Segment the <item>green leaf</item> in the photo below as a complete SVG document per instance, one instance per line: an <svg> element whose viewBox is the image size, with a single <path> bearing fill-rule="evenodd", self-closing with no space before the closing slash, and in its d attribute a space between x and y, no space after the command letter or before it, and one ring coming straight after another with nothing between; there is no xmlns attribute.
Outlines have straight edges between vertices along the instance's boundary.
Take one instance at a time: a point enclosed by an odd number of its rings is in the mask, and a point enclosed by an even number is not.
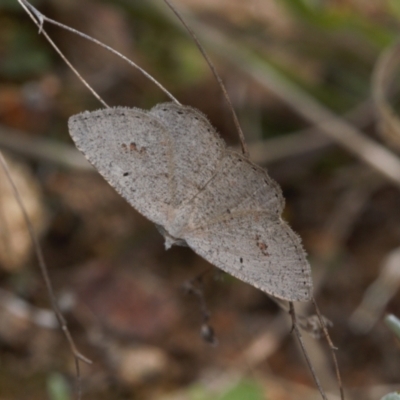
<svg viewBox="0 0 400 400"><path fill-rule="evenodd" d="M190 388L190 394L189 396L190 400L244 400L242 399L251 400L267 400L266 396L261 386L257 382L249 380L243 380L238 383L220 390L218 394L213 391L208 390L208 389L201 385L195 385Z"/></svg>
<svg viewBox="0 0 400 400"><path fill-rule="evenodd" d="M391 13L396 17L399 19L400 19L400 2L397 0L388 0L388 8Z"/></svg>
<svg viewBox="0 0 400 400"><path fill-rule="evenodd" d="M244 400L242 399L251 400L261 400L265 399L263 391L259 384L253 381L240 381L237 385L230 389L218 399L220 400Z"/></svg>
<svg viewBox="0 0 400 400"><path fill-rule="evenodd" d="M53 373L48 377L47 384L47 389L49 396L49 400L71 400L72 398L69 386L65 378L61 374L57 373Z"/></svg>

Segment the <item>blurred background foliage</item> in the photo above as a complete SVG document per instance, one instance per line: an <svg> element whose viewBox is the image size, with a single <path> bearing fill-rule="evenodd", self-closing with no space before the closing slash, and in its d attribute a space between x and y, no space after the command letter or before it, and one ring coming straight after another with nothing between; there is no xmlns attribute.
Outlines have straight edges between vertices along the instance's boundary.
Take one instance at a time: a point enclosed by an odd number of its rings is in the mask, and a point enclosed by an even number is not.
<svg viewBox="0 0 400 400"><path fill-rule="evenodd" d="M222 283L211 276L201 286L221 345L212 348L200 339L201 313L196 299L179 291L183 282L207 268L207 264L185 248L165 251L156 229L127 205L92 172L74 152L67 131L67 119L71 114L101 107L39 33L16 0L0 0L0 146L7 151L13 174L22 189L30 216L39 234L54 282L80 346L96 363L91 367L83 366L84 398L181 399L205 400L310 399L319 398L289 330L287 318L263 294L227 276ZM400 386L400 343L381 320L386 311L400 316L400 298L397 290L400 262L396 252L400 242L400 196L398 188L319 132L308 133L314 127L267 88L257 83L251 75L230 61L233 49L219 45L220 34L248 53L250 67L256 59L326 107L345 118L378 143L387 146L377 134L371 97L371 76L378 57L399 36L400 4L397 0L376 1L358 0L178 0L174 3L203 41L228 89L250 144L260 151L256 161L268 166L271 175L281 184L287 201L285 217L302 237L311 261L316 281L316 296L324 313L334 324L332 332L349 398L377 399ZM0 174L0 399L72 399L73 359L56 327L37 316L50 308L24 226L4 176ZM138 63L182 102L203 110L230 145L237 145L237 136L219 89L199 51L161 0L90 0L39 0L31 2L45 15L100 39ZM44 27L75 66L109 104L149 108L167 96L135 70L108 52L45 22ZM329 353L321 342L310 338L307 342L326 389L337 393ZM21 313L15 313L15 304L23 304Z"/></svg>

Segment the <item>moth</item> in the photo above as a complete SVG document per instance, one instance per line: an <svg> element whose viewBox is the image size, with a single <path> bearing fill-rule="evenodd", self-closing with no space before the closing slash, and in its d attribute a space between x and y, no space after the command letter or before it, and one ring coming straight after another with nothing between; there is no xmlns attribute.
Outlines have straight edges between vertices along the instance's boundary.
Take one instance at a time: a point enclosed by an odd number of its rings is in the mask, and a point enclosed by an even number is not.
<svg viewBox="0 0 400 400"><path fill-rule="evenodd" d="M171 102L157 105L149 111L135 108L112 108L78 114L69 118L69 131L77 147L112 187L138 211L157 225L164 237L166 249L174 245L187 245L208 261L224 271L275 297L290 301L308 301L312 295L311 269L299 238L281 217L284 206L284 201L280 188L264 169L254 164L246 157L227 147L205 116L198 110Z"/></svg>

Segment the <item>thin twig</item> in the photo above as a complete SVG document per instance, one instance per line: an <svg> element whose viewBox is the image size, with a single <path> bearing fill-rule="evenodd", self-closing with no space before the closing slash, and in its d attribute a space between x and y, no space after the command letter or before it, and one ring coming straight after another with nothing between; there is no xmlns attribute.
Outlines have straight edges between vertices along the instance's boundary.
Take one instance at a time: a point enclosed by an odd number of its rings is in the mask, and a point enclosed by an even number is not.
<svg viewBox="0 0 400 400"><path fill-rule="evenodd" d="M82 397L82 377L80 371L80 367L79 360L76 356L75 359L75 366L77 375L76 380L76 387L77 399L80 400Z"/></svg>
<svg viewBox="0 0 400 400"><path fill-rule="evenodd" d="M0 162L8 181L10 184L16 200L20 208L30 236L44 281L48 292L51 304L63 332L74 356L77 367L77 378L80 383L80 377L79 360L91 364L92 361L80 353L77 348L68 327L65 319L58 306L51 281L48 272L47 266L45 262L43 254L38 238L28 215L19 191L15 184L3 154L0 151ZM80 387L78 393L78 399L80 399Z"/></svg>
<svg viewBox="0 0 400 400"><path fill-rule="evenodd" d="M323 399L327 400L326 395L321 385L317 376L314 368L310 359L303 340L300 330L298 326L297 319L293 302L289 302L289 306L290 308L289 312L291 316L292 320L292 328L296 335L305 358L312 375L315 383Z"/></svg>
<svg viewBox="0 0 400 400"><path fill-rule="evenodd" d="M20 3L31 17L49 42L55 49L66 63L91 92L105 107L109 107L81 76L77 70L70 63L42 28L43 22L47 22L71 32L87 40L92 42L118 56L130 65L141 72L144 76L152 82L170 98L174 102L180 106L180 103L165 87L152 76L142 68L131 60L129 59L121 53L100 41L75 29L51 19L43 15L26 0L18 0ZM38 20L38 21L32 15L33 12ZM32 14L28 11L31 10Z"/></svg>
<svg viewBox="0 0 400 400"><path fill-rule="evenodd" d="M341 399L341 400L345 399L343 386L339 367L335 351L338 349L334 346L334 345L331 339L327 328L323 317L322 316L316 302L315 298L313 296L312 301L319 320L320 324L326 340L330 348L331 353L334 364L336 375L340 393Z"/></svg>
<svg viewBox="0 0 400 400"><path fill-rule="evenodd" d="M201 334L204 340L208 343L214 346L218 345L218 340L216 336L213 328L209 322L211 318L211 313L207 305L203 290L201 287L196 286L196 283L202 287L204 276L214 269L209 267L190 280L184 283L183 287L187 293L192 294L198 299L202 318Z"/></svg>
<svg viewBox="0 0 400 400"><path fill-rule="evenodd" d="M177 10L171 3L169 0L164 0L164 1L177 17L182 24L189 33L201 53L206 61L215 78L223 93L225 99L228 105L232 115L233 120L237 130L243 154L247 157L249 156L248 150L244 135L242 130L237 116L232 104L231 100L221 79L210 58L203 47L192 29L188 25L180 14Z"/></svg>
<svg viewBox="0 0 400 400"><path fill-rule="evenodd" d="M51 23L48 19L29 3L25 0L17 0L23 8L30 17L39 28L39 33L43 34L46 39L72 71L73 71L78 78L88 89L93 95L104 107L109 108L107 104L93 88L89 84L80 74L61 51L49 36L42 26L45 20Z"/></svg>

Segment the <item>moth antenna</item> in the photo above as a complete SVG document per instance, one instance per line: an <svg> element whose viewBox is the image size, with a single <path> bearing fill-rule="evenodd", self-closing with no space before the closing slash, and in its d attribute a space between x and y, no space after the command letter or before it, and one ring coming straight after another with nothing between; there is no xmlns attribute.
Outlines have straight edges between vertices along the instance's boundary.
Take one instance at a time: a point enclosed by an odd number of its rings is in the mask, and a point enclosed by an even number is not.
<svg viewBox="0 0 400 400"><path fill-rule="evenodd" d="M236 127L241 145L242 152L247 158L249 155L248 148L245 139L244 135L239 122L238 118L224 84L210 58L204 48L191 28L187 24L183 18L177 10L171 3L169 0L163 0L167 5L177 17L182 24L188 32L206 61L215 78L223 93L225 99L228 105Z"/></svg>
<svg viewBox="0 0 400 400"><path fill-rule="evenodd" d="M27 13L39 28L39 33L42 33L51 45L81 81L100 102L107 108L110 108L107 104L86 81L73 66L68 60L43 28L44 21L71 32L87 40L92 42L101 47L116 55L143 74L148 79L152 82L174 102L180 106L180 103L166 88L151 75L137 64L116 50L100 41L84 33L50 18L47 17L41 13L26 0L18 0L18 1Z"/></svg>

